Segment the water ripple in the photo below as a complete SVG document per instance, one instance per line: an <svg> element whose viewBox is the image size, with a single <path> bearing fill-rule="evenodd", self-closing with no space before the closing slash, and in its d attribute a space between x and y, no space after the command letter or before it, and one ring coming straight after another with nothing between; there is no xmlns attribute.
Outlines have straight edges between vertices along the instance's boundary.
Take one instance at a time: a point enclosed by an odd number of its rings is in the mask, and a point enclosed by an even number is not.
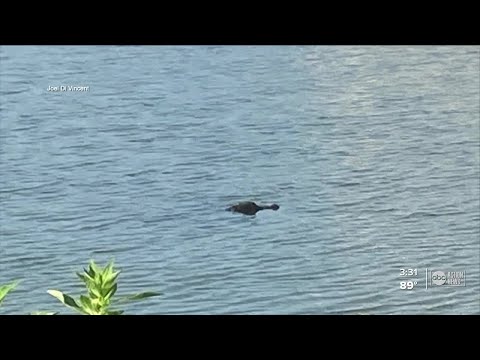
<svg viewBox="0 0 480 360"><path fill-rule="evenodd" d="M0 171L0 253L4 271L0 272L0 284L19 278L25 279L16 293L21 302L7 301L1 309L8 313L25 313L42 308L62 309L44 291L52 286L77 293L81 290L75 275L93 257L101 263L113 258L121 269L119 293L158 290L165 295L127 307L132 314L287 314L479 314L480 252L479 49L466 47L28 47L0 47L1 74ZM467 286L424 289L424 269L467 272ZM241 200L280 204L279 211L264 210L252 218L224 211L227 206ZM400 289L400 268L418 268L418 287L408 293ZM90 86L90 93L46 93L46 87L61 82Z"/></svg>

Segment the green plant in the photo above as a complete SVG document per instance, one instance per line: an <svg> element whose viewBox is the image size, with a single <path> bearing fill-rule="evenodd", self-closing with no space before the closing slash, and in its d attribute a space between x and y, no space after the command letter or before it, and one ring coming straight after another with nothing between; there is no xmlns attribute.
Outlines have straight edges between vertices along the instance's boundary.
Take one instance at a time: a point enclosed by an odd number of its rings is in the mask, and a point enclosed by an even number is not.
<svg viewBox="0 0 480 360"><path fill-rule="evenodd" d="M19 281L17 280L13 282L12 283L0 286L0 306L7 294L11 291L18 285Z"/></svg>
<svg viewBox="0 0 480 360"><path fill-rule="evenodd" d="M117 290L117 277L121 271L115 271L113 261L102 269L97 266L93 260L91 260L88 269L84 269L84 274L78 273L76 274L85 284L87 291L87 295L81 295L77 301L72 297L58 290L48 290L47 292L59 300L68 307L83 314L94 315L119 315L123 313L123 310L115 310L111 308L112 305L122 303L141 300L150 297L160 295L160 293L152 292L144 292L133 295L121 297L111 301Z"/></svg>

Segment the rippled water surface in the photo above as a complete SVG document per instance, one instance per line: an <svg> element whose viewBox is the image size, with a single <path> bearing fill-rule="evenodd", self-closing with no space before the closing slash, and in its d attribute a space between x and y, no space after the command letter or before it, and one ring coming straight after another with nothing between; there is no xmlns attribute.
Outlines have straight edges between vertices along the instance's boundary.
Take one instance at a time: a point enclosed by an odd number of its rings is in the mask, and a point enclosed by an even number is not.
<svg viewBox="0 0 480 360"><path fill-rule="evenodd" d="M7 296L2 313L21 313L50 309L71 313L45 292L50 287L77 293L82 289L75 275L92 257L102 264L113 257L121 270L118 294L152 290L162 291L163 296L126 307L133 314L469 314L480 313L480 218L479 127L480 81L480 47L75 47L0 47L0 284L22 278L19 288ZM465 287L432 286L425 289L425 270L466 271ZM252 200L263 204L278 203L281 209L260 211L254 218L224 211L226 206L240 200ZM400 289L400 268L417 268L416 286L410 291ZM48 86L89 86L88 91L49 92Z"/></svg>

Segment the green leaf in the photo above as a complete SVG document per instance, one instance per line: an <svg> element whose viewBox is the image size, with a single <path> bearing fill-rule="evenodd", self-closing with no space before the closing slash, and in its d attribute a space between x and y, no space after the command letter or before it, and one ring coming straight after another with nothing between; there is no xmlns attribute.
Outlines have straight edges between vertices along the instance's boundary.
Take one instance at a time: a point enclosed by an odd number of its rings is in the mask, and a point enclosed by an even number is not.
<svg viewBox="0 0 480 360"><path fill-rule="evenodd" d="M47 293L48 293L59 300L65 305L73 309L81 312L85 312L75 301L72 297L57 290L48 290Z"/></svg>
<svg viewBox="0 0 480 360"><path fill-rule="evenodd" d="M94 282L94 280L85 270L85 273L83 274L77 273L77 276L88 286L89 284Z"/></svg>
<svg viewBox="0 0 480 360"><path fill-rule="evenodd" d="M12 283L1 286L0 287L0 304L2 303L7 294L11 291L17 286L20 281L18 280L17 280L13 282Z"/></svg>
<svg viewBox="0 0 480 360"><path fill-rule="evenodd" d="M104 287L106 288L110 288L117 279L118 275L119 275L120 271L115 271L117 272L112 273L109 278L105 281Z"/></svg>
<svg viewBox="0 0 480 360"><path fill-rule="evenodd" d="M140 293L133 295L125 296L118 299L117 302L117 303L121 303L137 301L140 300L150 297L162 295L162 293L154 292L142 292L144 293Z"/></svg>
<svg viewBox="0 0 480 360"><path fill-rule="evenodd" d="M114 263L112 260L105 268L103 271L103 276L106 282L107 281L108 281L113 272Z"/></svg>
<svg viewBox="0 0 480 360"><path fill-rule="evenodd" d="M83 309L93 309L93 305L90 298L84 295L80 295L80 303Z"/></svg>
<svg viewBox="0 0 480 360"><path fill-rule="evenodd" d="M77 277L78 277L85 283L87 283L87 279L86 275L76 272L78 273L76 273Z"/></svg>
<svg viewBox="0 0 480 360"><path fill-rule="evenodd" d="M98 302L98 301L87 297L83 295L80 295L80 301L85 312L86 313L90 315L100 315L103 313L101 307Z"/></svg>
<svg viewBox="0 0 480 360"><path fill-rule="evenodd" d="M114 281L116 280L118 276L121 272L119 269L118 271L114 271L111 275L110 279L108 280L112 280Z"/></svg>
<svg viewBox="0 0 480 360"><path fill-rule="evenodd" d="M105 297L106 299L110 299L115 294L117 290L117 284L114 284L106 294Z"/></svg>
<svg viewBox="0 0 480 360"><path fill-rule="evenodd" d="M92 278L94 274L97 274L102 272L99 267L95 264L94 260L92 260L94 259L90 260L89 267L93 274L92 276L91 274Z"/></svg>
<svg viewBox="0 0 480 360"><path fill-rule="evenodd" d="M93 281L93 279L95 275L95 273L91 267L88 267L88 269L83 269L85 274L88 275Z"/></svg>
<svg viewBox="0 0 480 360"><path fill-rule="evenodd" d="M60 314L58 312L46 311L35 311L29 314L32 315L56 315Z"/></svg>
<svg viewBox="0 0 480 360"><path fill-rule="evenodd" d="M90 284L87 287L90 297L95 298L101 298L102 296L102 295L96 284Z"/></svg>
<svg viewBox="0 0 480 360"><path fill-rule="evenodd" d="M97 284L99 288L101 288L104 282L104 275L103 277L102 273L97 273L99 274L95 274L97 275L96 284Z"/></svg>

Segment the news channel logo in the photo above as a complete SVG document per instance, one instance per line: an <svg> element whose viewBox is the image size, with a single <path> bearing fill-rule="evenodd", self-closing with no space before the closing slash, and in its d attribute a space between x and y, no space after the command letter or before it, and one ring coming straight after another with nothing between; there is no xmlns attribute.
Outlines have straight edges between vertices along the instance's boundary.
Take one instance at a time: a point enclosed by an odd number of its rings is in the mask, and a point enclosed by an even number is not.
<svg viewBox="0 0 480 360"><path fill-rule="evenodd" d="M430 286L466 286L466 275L465 271L452 271L430 270Z"/></svg>

